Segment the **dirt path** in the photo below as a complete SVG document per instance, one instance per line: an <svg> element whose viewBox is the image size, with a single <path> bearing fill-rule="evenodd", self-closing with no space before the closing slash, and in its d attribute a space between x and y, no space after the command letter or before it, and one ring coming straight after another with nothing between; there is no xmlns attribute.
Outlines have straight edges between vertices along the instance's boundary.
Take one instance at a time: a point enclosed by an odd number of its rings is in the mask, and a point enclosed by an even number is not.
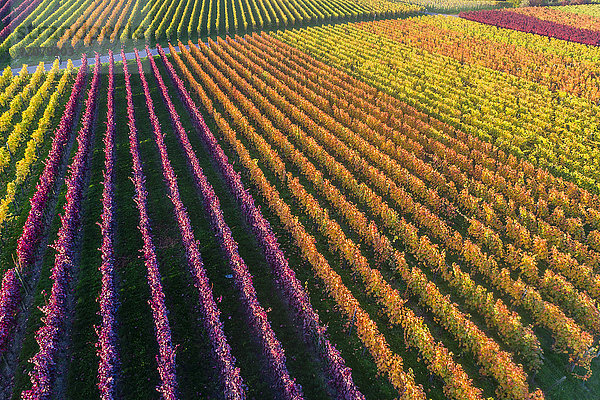
<svg viewBox="0 0 600 400"><path fill-rule="evenodd" d="M81 67L81 58L72 58L72 60L74 67ZM67 67L68 59L61 59L59 66L60 69L64 69ZM33 65L28 65L27 69L29 73L33 73L37 68L38 64L31 64ZM108 63L109 59L108 54L100 56L100 63ZM92 54L88 59L88 66L91 67L95 64L95 58ZM50 70L54 61L54 59L44 64L46 71ZM23 66L16 66L12 68L13 74L18 74L22 67ZM135 59L135 52L130 52L126 54L127 59ZM158 50L154 47L150 47L152 55L158 55ZM163 48L166 54L171 53L168 47ZM137 50L142 51L144 47L141 47ZM178 46L173 46L178 50L179 50Z"/></svg>

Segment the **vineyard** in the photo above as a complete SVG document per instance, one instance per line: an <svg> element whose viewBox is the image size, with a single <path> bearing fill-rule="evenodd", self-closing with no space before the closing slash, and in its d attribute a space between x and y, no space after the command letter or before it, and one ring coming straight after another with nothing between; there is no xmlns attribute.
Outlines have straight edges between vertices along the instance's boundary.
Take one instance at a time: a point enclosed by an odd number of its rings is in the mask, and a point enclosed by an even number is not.
<svg viewBox="0 0 600 400"><path fill-rule="evenodd" d="M390 0L83 0L0 1L0 51L7 57L36 60L29 65L7 66L0 75L0 335L0 399L199 399L488 400L597 399L600 394L600 38L598 4L525 7L484 0L416 0L404 3ZM85 52L67 63L53 56ZM423 10L456 13L460 15L424 15Z"/></svg>
<svg viewBox="0 0 600 400"><path fill-rule="evenodd" d="M0 55L18 58L24 53L30 56L41 55L72 54L80 49L115 47L133 42L148 43L165 39L172 40L203 37L222 34L318 24L328 22L406 16L417 12L419 7L389 0L296 0L290 1L272 0L153 0L145 2L138 0L25 0L8 14L12 1L4 0L4 6L0 6L0 17L6 15L0 22Z"/></svg>
<svg viewBox="0 0 600 400"><path fill-rule="evenodd" d="M588 15L594 17L600 17L600 5L596 4L588 4L576 6L572 5L560 6L554 7L560 11L567 12L582 15Z"/></svg>
<svg viewBox="0 0 600 400"><path fill-rule="evenodd" d="M592 14L587 12L581 14L560 8L555 9L544 7L532 7L507 10L486 10L467 12L462 12L460 16L467 19L504 28L514 29L520 31L537 34L568 41L596 46L600 45L600 19ZM600 6L593 5L597 11Z"/></svg>

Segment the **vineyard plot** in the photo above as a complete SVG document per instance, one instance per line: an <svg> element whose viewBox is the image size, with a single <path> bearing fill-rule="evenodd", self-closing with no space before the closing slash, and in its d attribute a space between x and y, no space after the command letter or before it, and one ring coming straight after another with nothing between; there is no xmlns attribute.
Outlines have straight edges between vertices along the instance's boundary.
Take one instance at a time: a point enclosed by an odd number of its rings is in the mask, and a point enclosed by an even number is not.
<svg viewBox="0 0 600 400"><path fill-rule="evenodd" d="M424 112L454 128L494 144L503 152L500 157L517 156L513 164L531 164L549 170L552 174L548 179L558 176L557 184L564 187L569 185L562 178L595 193L600 192L597 157L598 107L594 102L554 91L543 80L538 84L503 71L466 63L460 54L455 58L432 51L425 51L395 38L395 34L387 29L385 20L378 35L379 22L375 22L372 30L370 24L348 24L280 32L278 37L356 76ZM582 210L588 222L594 220L586 210ZM586 202L585 194L571 196ZM531 35L520 37L522 42L528 41ZM578 45L585 57L586 46ZM356 53L354 46L365 50Z"/></svg>
<svg viewBox="0 0 600 400"><path fill-rule="evenodd" d="M547 331L583 374L594 356L593 343L594 321L597 308L593 287L584 288L578 275L572 275L561 264L570 257L567 248L551 247L545 263L523 264L520 259L536 251L518 236L533 237L538 244L549 246L545 240L529 232L508 214L487 216L493 205L469 208L480 195L485 178L475 196L460 187L456 167L465 167L456 150L473 140L456 131L461 139L425 138L418 131L432 135L445 125L392 98L379 93L375 104L369 105L377 91L265 35L193 47L181 56L175 55L181 72L195 89L199 101L222 129L242 136L242 141L226 135L228 146L240 149L236 157L243 157L242 143L252 144L254 155L272 177L276 177L307 214L314 217L315 228L327 238L327 232L335 232L335 226L316 211L331 203L330 215L340 215L342 224L359 236L380 231L391 236L364 236L360 242L373 241L373 251L387 258L396 271L402 274L402 259L390 257L386 239L405 250L408 263L424 266L423 289L434 290L425 277L434 272L434 286L447 287L438 280L446 275L453 298L467 310L478 313L489 329L502 333L518 327L521 319L533 321L548 330L520 335L520 342L512 342L514 357L522 362L529 357L529 375L539 368L545 373L537 340L547 343ZM434 150L438 152L451 144L457 165L444 173L436 172L421 157ZM518 398L527 397L515 391L515 377L502 389L500 375L527 373L511 366L510 356L505 364L493 363L498 380L497 393ZM302 186L283 167L289 163L323 200L319 205L300 195ZM442 313L450 312L451 308L436 309L442 297L429 308L443 327ZM333 187L327 188L330 180L360 207L353 209ZM507 316L501 322L486 311L492 305ZM580 332L576 343L573 335L562 333L567 326ZM248 163L248 175L258 178L259 170ZM474 228L487 225L490 233L480 236ZM332 253L336 253L334 237L341 237L339 232L328 239ZM481 149L493 154L493 150L481 142L473 142ZM437 183L440 192L427 188L426 182ZM382 283L368 290L391 290ZM268 204L275 194L260 193ZM486 290L498 298L498 303L484 295ZM486 237L496 237L499 243L485 242ZM361 212L375 219L361 221ZM566 288L559 293L554 292L557 284ZM286 225L285 209L279 220ZM332 75L331 82L323 78L326 72ZM255 181L254 185L266 189L263 182ZM356 254L347 260L358 264ZM414 268L411 276L409 282L417 278ZM357 86L365 93L354 94ZM410 155L403 148L422 156ZM400 214L389 208L392 203ZM240 103L244 111L234 109ZM464 293L464 300L454 297ZM322 176L315 172L322 167ZM451 325L445 327L451 335Z"/></svg>
<svg viewBox="0 0 600 400"><path fill-rule="evenodd" d="M513 10L484 10L460 13L460 17L479 22L505 28L552 37L568 41L594 46L600 46L600 27L598 18L590 15L581 15L548 8L533 7Z"/></svg>
<svg viewBox="0 0 600 400"><path fill-rule="evenodd" d="M596 139L598 127L597 48L445 16L417 17L333 24L187 41L153 48L108 54L108 64L92 63L60 70L58 64L0 74L0 198L0 273L0 397L18 399L122 398L309 399L593 399L600 386L600 196ZM119 18L114 5L150 15L142 27L122 21L128 33L150 43L158 31L174 33L215 13L227 20L255 2L248 0L214 3L191 0L156 2L93 0L76 3L42 0L40 4L79 8L63 31L30 36L36 40L61 40L61 45L115 32L85 25L86 17ZM251 17L305 16L321 2L260 2L268 12Z"/></svg>
<svg viewBox="0 0 600 400"><path fill-rule="evenodd" d="M127 92L123 74L113 73L123 66L118 62L113 66L104 66L99 92L95 96L99 105L95 145L90 148L90 183L85 185L86 201L81 207L82 240L76 252L80 252L74 296L77 300L72 312L63 313L59 321L73 327L65 333L69 338L56 344L59 360L69 356L70 351L77 355L68 367L59 361L64 379L46 378L35 372L35 390L45 395L57 393L98 395L98 383L104 398L110 398L112 392L134 397L153 397L157 386L163 395L174 398L200 392L214 394L229 390L233 399L251 396L273 399L282 388L275 379L278 374L261 349L264 345L273 346L273 338L282 338L273 355L280 359L285 351L293 384L308 398L325 398L338 391L350 399L362 399L362 395L352 381L352 376L336 346L330 342L317 317L303 331L295 327L296 318L286 304L293 298L287 288L274 298L273 274L290 273L289 269L270 271L252 233L246 229L224 184L212 165L208 154L200 159L207 178L216 183L209 199L226 198L219 208L225 211L213 226L223 226L225 219L235 223L229 234L240 239L239 255L233 255L232 262L238 263L242 256L253 276L240 277L239 286L256 279L256 293L264 307L262 314L270 320L274 334L266 341L247 328L247 316L259 312L255 306L245 311L228 272L229 267L223 252L231 247L219 245L201 207L190 207L191 229L200 234L189 245L201 248L209 286L215 290L214 305L224 312L222 322L216 322L231 344L232 368L240 374L242 384L236 383L230 372L223 371L224 386L218 383L219 370L199 368L206 361L219 365L212 344L217 337L205 334L198 302L198 292L188 271L185 247L177 241L178 224L173 215L173 205L165 202L167 187L163 183L161 160L152 136L152 129L144 112L148 99L160 104L169 97L172 114L159 113L154 119L160 124L169 152L162 155L174 160L172 167L182 185L181 199L189 204L199 204L199 195L174 132L195 132L194 125L169 85L162 94L153 86L146 86L146 96L131 95L131 101L140 138L139 150L144 164L159 167L147 169L147 201L137 203L146 205L150 226L156 224L156 269L163 277L162 291L169 314L170 331L177 355L171 372L155 360L158 349L153 326L159 326L160 314L153 315L146 301L150 296L161 297L160 292L148 290L145 261L136 257L142 244L136 205L132 200L133 186L129 179L132 163L127 139L126 107L120 109L118 105L126 104ZM26 324L23 346L9 389L16 395L31 388L28 374L33 368L28 359L39 351L34 335L40 326L40 312L34 309ZM100 331L93 328L116 317L118 329L113 335L112 351L117 357L112 370L93 373L108 364L99 362L95 347ZM38 284L26 289L35 293L34 308L44 302L44 291L53 286L49 275L53 249L47 252ZM113 290L118 290L116 314L108 315L110 304L95 301L99 294L103 300L112 286L106 281L110 266L101 263L112 252L114 261ZM109 215L102 205L107 205L113 192L113 239L105 238L101 253L96 242L111 235L108 224L100 230L96 223ZM161 63L150 70L147 59L140 62L139 67L146 70L146 83L156 72L161 79L170 82ZM110 158L110 132L98 129L107 118L114 119L114 156ZM130 76L131 94L144 87L138 73ZM307 294L300 294L303 303L296 305L302 313L313 313ZM109 170L102 170L112 163L115 169L114 189L110 190ZM47 235L52 239L60 227L60 222L55 219ZM116 385L112 390L102 377L107 371ZM260 211L254 210L252 218L265 223ZM182 122L171 128L172 118L179 114ZM66 204L65 191L60 190L59 205ZM267 238L270 248L277 243L271 233ZM108 96L109 75L112 80L113 97ZM303 293L302 283L292 281L296 289ZM176 379L177 385L167 386L165 382L174 382L165 371ZM192 140L197 151L200 144L197 138ZM278 283L294 278L281 276ZM111 117L109 106L118 111ZM129 71L139 65L128 63ZM158 359L168 363L169 357ZM106 248L112 242L113 250Z"/></svg>
<svg viewBox="0 0 600 400"><path fill-rule="evenodd" d="M69 0L65 1L49 0L24 0L22 5L26 5L17 17L7 16L9 23L3 28L0 19L0 61L24 57L55 56L59 54L72 54L84 49L93 48L103 50L126 44L173 40L181 38L195 38L239 32L257 31L351 20L359 20L386 17L400 17L417 13L421 7L388 0L165 0L153 0L146 2L139 0Z"/></svg>

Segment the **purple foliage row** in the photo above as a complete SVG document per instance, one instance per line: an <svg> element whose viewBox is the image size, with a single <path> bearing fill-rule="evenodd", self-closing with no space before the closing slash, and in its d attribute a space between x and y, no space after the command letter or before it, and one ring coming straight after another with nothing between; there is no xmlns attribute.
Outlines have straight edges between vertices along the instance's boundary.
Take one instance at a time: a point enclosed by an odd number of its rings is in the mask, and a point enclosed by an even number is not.
<svg viewBox="0 0 600 400"><path fill-rule="evenodd" d="M14 10L8 15L2 19L2 23L7 25L0 31L0 40L5 39L15 28L19 26L24 19L40 4L42 0L34 0L29 3L25 9L19 12L19 11L27 1L21 4L18 8Z"/></svg>
<svg viewBox="0 0 600 400"><path fill-rule="evenodd" d="M318 315L313 309L306 292L290 267L267 220L263 216L250 194L245 188L238 173L234 170L214 136L208 128L181 80L161 47L157 47L169 76L174 84L212 158L241 207L243 213L259 242L266 256L268 262L281 286L283 294L301 321L303 332L309 340L316 344L321 356L328 368L327 372L331 383L337 390L339 398L349 400L363 400L364 396L355 385L352 378L351 369L345 365L345 361L339 352L326 336L326 328L321 325ZM186 136L180 134L180 140L192 165L196 157Z"/></svg>
<svg viewBox="0 0 600 400"><path fill-rule="evenodd" d="M81 206L85 190L85 177L88 166L91 139L95 120L95 113L97 94L100 78L100 67L99 56L96 52L96 62L91 85L86 102L86 107L82 125L77 137L78 149L69 168L69 176L66 182L67 189L66 200L57 239L53 246L56 252L54 265L51 272L52 285L50 298L42 310L45 315L42 319L43 325L37 332L35 336L40 349L30 360L33 364L33 369L30 373L32 388L22 393L22 399L32 399L43 400L51 398L56 369L57 355L60 349L60 342L64 338L73 271L77 266L74 259L76 251L76 239L81 226Z"/></svg>
<svg viewBox="0 0 600 400"><path fill-rule="evenodd" d="M16 19L20 15L22 10L27 7L33 3L39 4L42 0L25 0L17 7L11 10L11 1L9 1L0 8L0 15L2 18L2 25L4 26L11 21Z"/></svg>
<svg viewBox="0 0 600 400"><path fill-rule="evenodd" d="M135 188L135 201L140 215L139 228L142 235L144 260L147 271L147 279L151 292L151 298L149 302L153 315L155 333L159 348L159 353L157 357L158 370L162 384L157 389L165 400L177 400L177 385L175 361L175 347L172 342L170 326L168 318L168 311L165 304L165 297L162 286L155 248L152 238L147 206L147 190L145 184L145 178L142 167L139 150L139 142L136 128L130 75L127 68L127 61L124 51L121 49L126 90L130 148L133 164L133 181Z"/></svg>
<svg viewBox="0 0 600 400"><path fill-rule="evenodd" d="M600 32L582 29L550 21L543 20L530 16L507 10L481 10L470 12L460 12L459 17L482 23L520 31L528 33L532 33L588 45L600 46Z"/></svg>
<svg viewBox="0 0 600 400"><path fill-rule="evenodd" d="M115 153L114 149L115 119L114 96L114 64L113 53L109 50L109 76L107 106L107 126L104 139L105 151L105 165L102 200L103 207L100 226L102 237L100 273L101 271L101 290L97 300L99 304L102 323L100 327L96 329L98 337L97 352L99 358L98 377L98 385L101 400L111 400L115 397L116 371L119 360L118 352L116 347L117 339L116 313L118 302L115 284L114 269L114 196L115 185L114 169Z"/></svg>
<svg viewBox="0 0 600 400"><path fill-rule="evenodd" d="M36 255L46 224L44 218L46 207L56 182L61 166L65 147L71 136L76 109L85 84L87 73L87 60L84 56L69 99L58 127L55 133L50 152L44 162L45 166L36 188L36 192L30 200L31 208L23 228L22 234L18 241L17 248L18 266L10 269L5 273L0 291L0 357L4 353L12 339L21 298L22 280L27 282L32 268L36 261Z"/></svg>
<svg viewBox="0 0 600 400"><path fill-rule="evenodd" d="M224 219L219 200L203 172L174 106L148 47L145 48L165 104L169 112L174 129L186 153L196 184L200 191L204 206L220 246L226 256L242 301L246 308L250 323L262 346L265 355L270 365L270 371L284 399L303 399L301 388L290 378L286 365L286 361L283 347L276 337L268 320L267 314L259 302L252 281L252 277L247 266L238 251L238 245ZM161 135L157 133L157 140L163 163L163 170L170 189L170 197L177 200L176 209L186 212L180 201L175 175L169 162L164 141ZM153 119L156 123L156 129L160 129L157 119ZM147 84L144 89L149 96ZM151 118L155 118L153 111Z"/></svg>
<svg viewBox="0 0 600 400"><path fill-rule="evenodd" d="M231 349L224 333L223 325L220 319L220 312L214 299L211 284L206 274L201 256L196 242L187 211L181 202L174 173L167 158L163 163L163 172L173 179L168 179L171 199L174 203L176 217L180 228L187 257L195 285L199 292L199 300L203 323L209 337L222 379L224 397L229 400L246 398L244 385L240 373L239 368L235 367L235 359L231 353ZM145 92L153 126L157 135L162 158L166 157L166 150L150 98L146 81L140 64L138 63Z"/></svg>
<svg viewBox="0 0 600 400"><path fill-rule="evenodd" d="M3 0L5 1L0 1L0 18L2 18L8 14L11 9L12 1L13 0ZM26 3L29 1L27 0L26 0L22 3Z"/></svg>
<svg viewBox="0 0 600 400"><path fill-rule="evenodd" d="M6 15L15 11L21 7L25 6L32 0L26 0L21 3L17 9L11 9L11 8L13 4L13 0L2 0L4 1L0 1L0 18L2 18L3 23Z"/></svg>

